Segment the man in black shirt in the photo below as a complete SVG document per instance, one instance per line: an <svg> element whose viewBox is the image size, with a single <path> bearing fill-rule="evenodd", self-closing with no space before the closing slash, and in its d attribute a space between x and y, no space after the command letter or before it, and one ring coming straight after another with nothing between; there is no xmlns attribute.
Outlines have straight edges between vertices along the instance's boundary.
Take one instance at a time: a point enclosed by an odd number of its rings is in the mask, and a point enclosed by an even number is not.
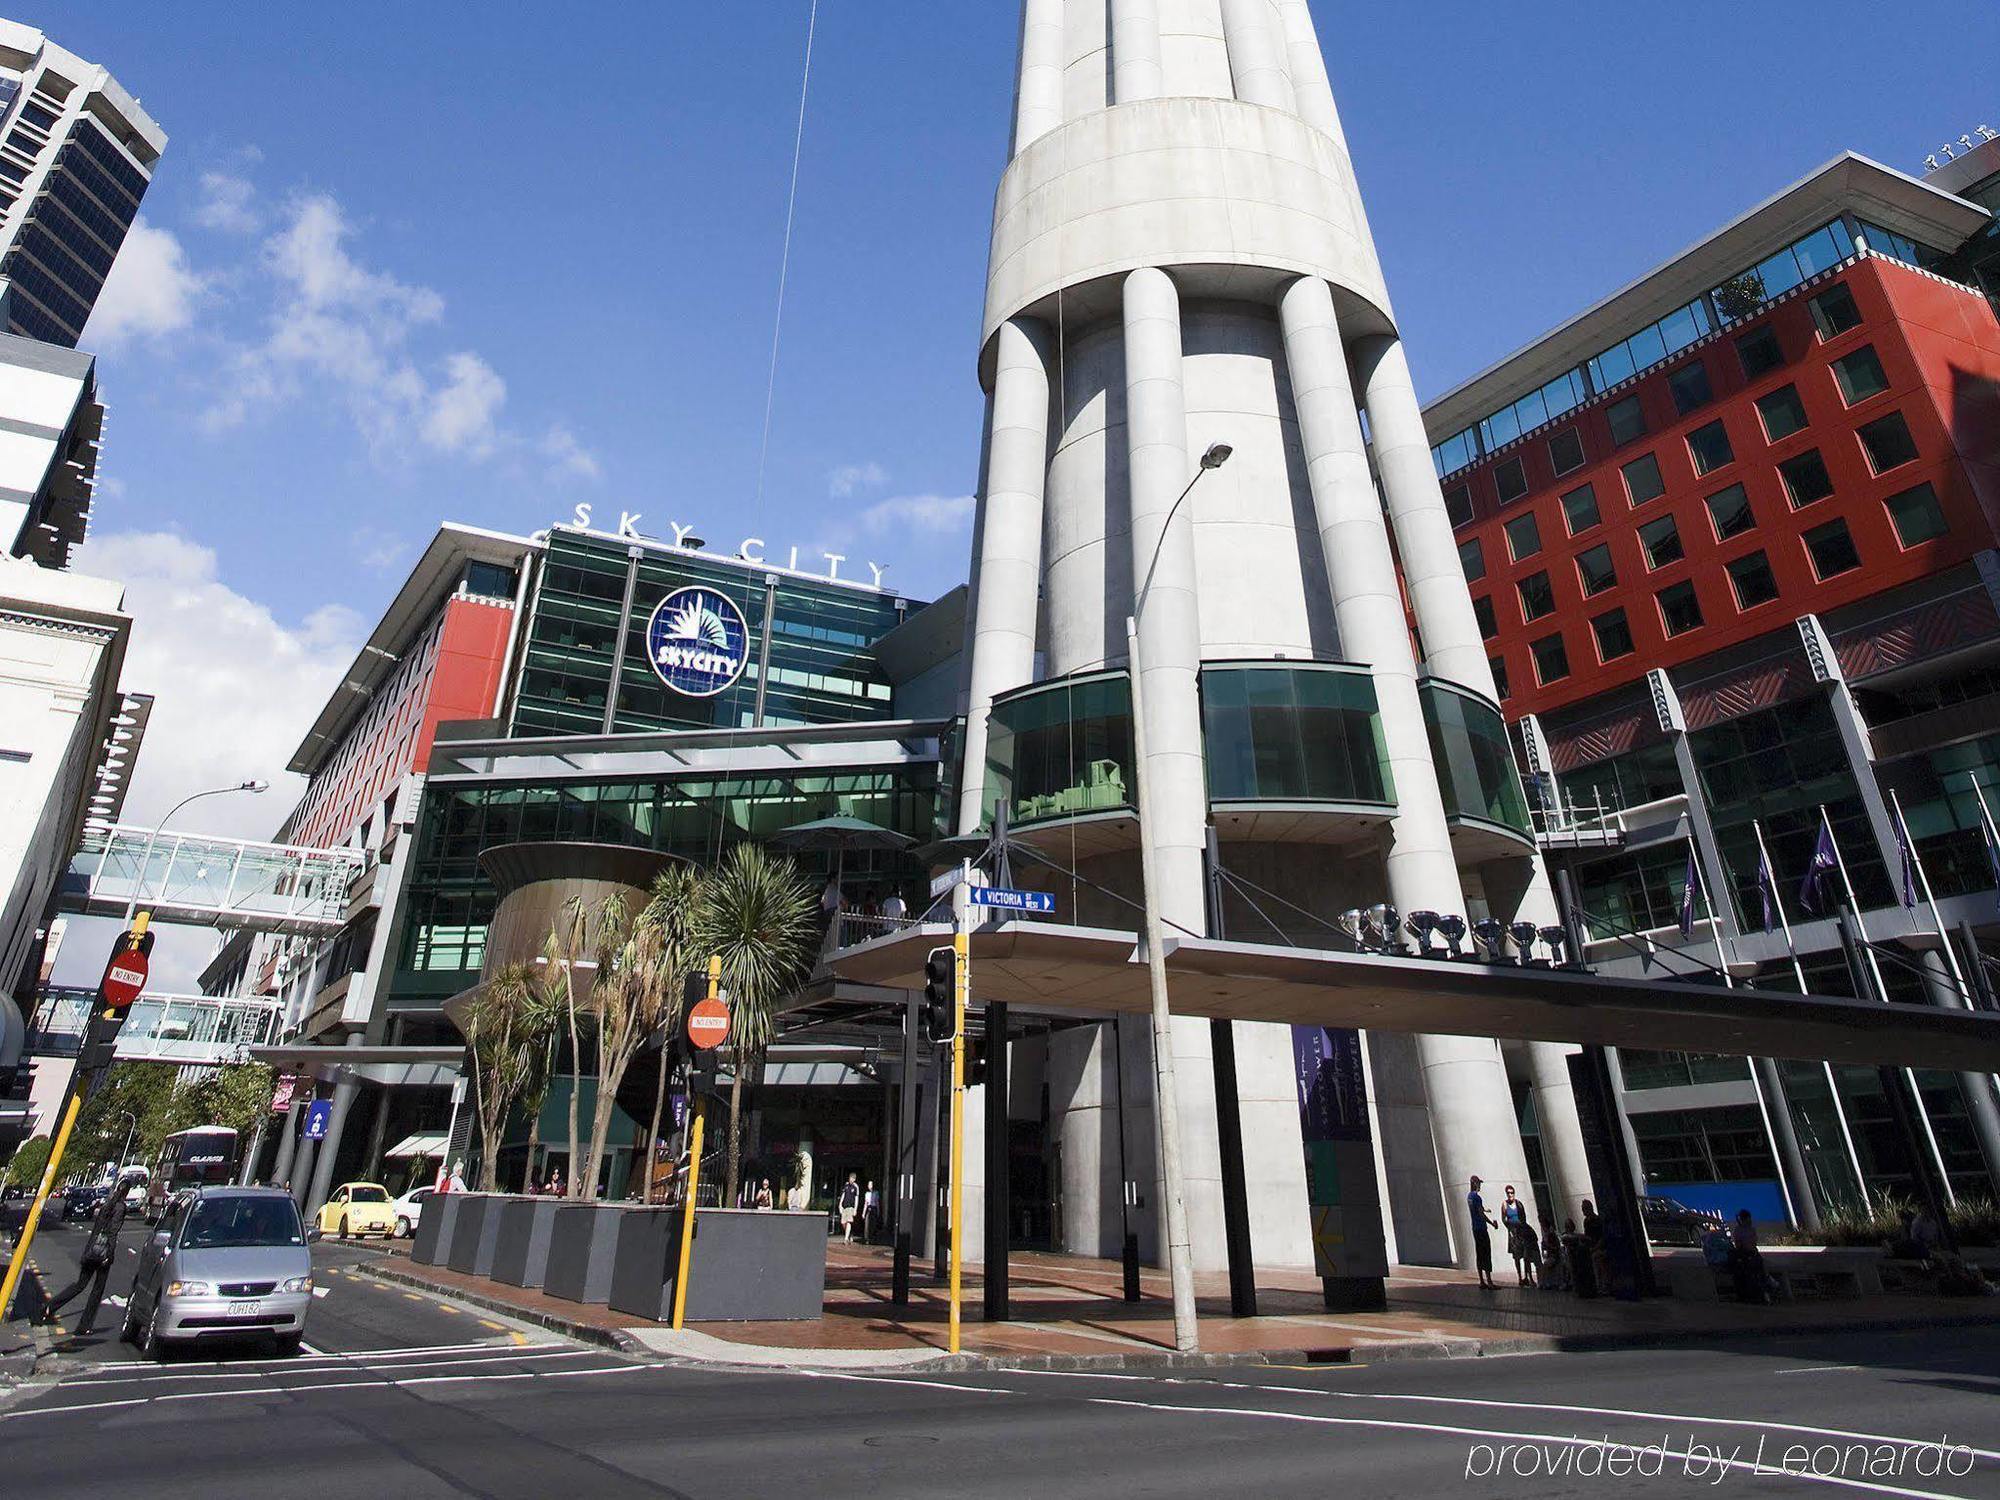
<svg viewBox="0 0 2000 1500"><path fill-rule="evenodd" d="M43 1314L45 1322L54 1323L61 1308L81 1294L86 1298L75 1333L81 1335L92 1333L110 1271L115 1263L118 1237L127 1211L126 1184L121 1181L112 1187L93 1219L80 1256L81 1266L77 1277L69 1286L49 1300Z"/></svg>

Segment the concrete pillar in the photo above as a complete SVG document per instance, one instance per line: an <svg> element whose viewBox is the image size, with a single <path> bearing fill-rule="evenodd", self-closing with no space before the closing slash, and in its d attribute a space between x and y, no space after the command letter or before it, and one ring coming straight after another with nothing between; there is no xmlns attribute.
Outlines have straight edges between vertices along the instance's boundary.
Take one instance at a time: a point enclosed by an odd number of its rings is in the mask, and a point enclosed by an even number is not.
<svg viewBox="0 0 2000 1500"><path fill-rule="evenodd" d="M1386 859L1389 899L1401 909L1464 912L1465 903L1416 684L1416 668L1394 559L1372 479L1341 333L1327 282L1303 277L1281 294L1280 314L1307 473L1345 655L1371 668L1397 803ZM1490 1038L1417 1037L1414 1050L1429 1120L1420 1123L1409 1103L1381 1111L1385 1161L1395 1192L1399 1250L1406 1259L1471 1261L1471 1243L1462 1198L1472 1173L1498 1183L1527 1181L1526 1164L1502 1056ZM1434 1221L1410 1199L1427 1151L1433 1151L1451 1242L1441 1242ZM1406 1050L1389 1044L1373 1049L1378 1100L1410 1100L1413 1091L1394 1074Z"/></svg>
<svg viewBox="0 0 2000 1500"><path fill-rule="evenodd" d="M1182 376L1182 343L1179 293L1167 273L1150 267L1130 273L1123 285L1133 590L1143 668L1149 757L1143 772L1156 840L1158 897L1163 915L1189 932L1205 928L1204 854L1206 791L1198 684L1201 648L1193 542L1193 497L1174 511L1198 469L1190 456Z"/></svg>
<svg viewBox="0 0 2000 1500"><path fill-rule="evenodd" d="M1120 105L1159 97L1165 92L1157 0L1110 0L1113 102Z"/></svg>
<svg viewBox="0 0 2000 1500"><path fill-rule="evenodd" d="M1296 102L1288 64L1288 48L1283 24L1271 0L1222 0L1222 15L1236 97L1244 102L1295 113Z"/></svg>
<svg viewBox="0 0 2000 1500"><path fill-rule="evenodd" d="M343 1132L359 1087L350 1069L343 1066L338 1071L326 1136L318 1153L306 1209L308 1217L317 1211L330 1194ZM346 1046L357 1047L365 1042L364 1034L355 1032L348 1037Z"/></svg>
<svg viewBox="0 0 2000 1500"><path fill-rule="evenodd" d="M284 1124L269 1180L272 1185L282 1184L290 1178L298 1149L303 1099L296 1093L283 1118Z"/></svg>
<svg viewBox="0 0 2000 1500"><path fill-rule="evenodd" d="M1042 546L1042 517L1048 461L1049 384L1046 329L1032 320L1014 320L998 329L987 464L980 518L980 549L970 645L963 783L960 790L959 831L974 832L982 822L989 715L993 696L1027 684L1033 675Z"/></svg>
<svg viewBox="0 0 2000 1500"><path fill-rule="evenodd" d="M1065 0L1024 0L1013 148L1017 154L1064 122Z"/></svg>
<svg viewBox="0 0 2000 1500"><path fill-rule="evenodd" d="M1311 126L1344 143L1344 138L1308 0L1276 0L1297 114Z"/></svg>

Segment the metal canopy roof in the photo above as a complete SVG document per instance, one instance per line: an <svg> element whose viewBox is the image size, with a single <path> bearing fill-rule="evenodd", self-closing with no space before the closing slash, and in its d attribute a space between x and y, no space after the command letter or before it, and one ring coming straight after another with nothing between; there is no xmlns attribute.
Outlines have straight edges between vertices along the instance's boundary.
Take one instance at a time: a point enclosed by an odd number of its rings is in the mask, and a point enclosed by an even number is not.
<svg viewBox="0 0 2000 1500"><path fill-rule="evenodd" d="M1181 938L1166 945L1170 1001L1175 1014L1237 1020L1630 1047L1965 1071L2000 1070L2000 1015L1706 985L1617 978L1588 973ZM1109 1015L1150 1010L1147 969L1132 933L1016 920L972 933L973 997L1051 1013ZM926 953L951 937L947 926L925 924L834 954L831 967L844 980L921 989Z"/></svg>

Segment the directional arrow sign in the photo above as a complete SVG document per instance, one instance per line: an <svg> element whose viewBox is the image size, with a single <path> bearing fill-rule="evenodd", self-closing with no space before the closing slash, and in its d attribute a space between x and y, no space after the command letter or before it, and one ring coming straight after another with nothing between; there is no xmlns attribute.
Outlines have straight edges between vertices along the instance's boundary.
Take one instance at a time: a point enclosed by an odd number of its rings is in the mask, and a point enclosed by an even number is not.
<svg viewBox="0 0 2000 1500"><path fill-rule="evenodd" d="M968 890L972 904L1034 914L1048 914L1054 912L1055 900L1052 894L993 887L975 887Z"/></svg>

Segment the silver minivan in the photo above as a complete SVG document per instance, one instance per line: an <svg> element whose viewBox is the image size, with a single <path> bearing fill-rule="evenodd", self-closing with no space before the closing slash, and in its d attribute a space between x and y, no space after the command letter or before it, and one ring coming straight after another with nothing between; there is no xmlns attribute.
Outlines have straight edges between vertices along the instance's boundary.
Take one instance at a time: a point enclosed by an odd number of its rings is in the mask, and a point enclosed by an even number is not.
<svg viewBox="0 0 2000 1500"><path fill-rule="evenodd" d="M313 1297L311 1253L299 1212L290 1194L280 1189L213 1186L187 1190L174 1199L142 1249L121 1335L154 1359L174 1342L231 1337L262 1336L274 1339L281 1354L297 1353Z"/></svg>

